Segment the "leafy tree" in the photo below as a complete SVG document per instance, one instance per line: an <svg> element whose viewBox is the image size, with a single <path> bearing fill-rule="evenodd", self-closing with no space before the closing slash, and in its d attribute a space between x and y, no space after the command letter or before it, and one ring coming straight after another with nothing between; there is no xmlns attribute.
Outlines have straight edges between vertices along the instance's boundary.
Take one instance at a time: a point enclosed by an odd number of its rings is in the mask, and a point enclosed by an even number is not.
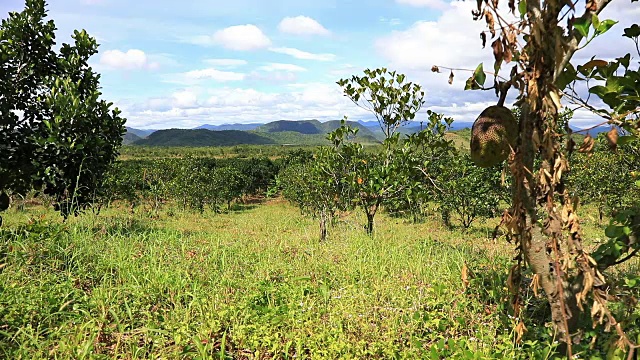
<svg viewBox="0 0 640 360"><path fill-rule="evenodd" d="M617 152L610 152L603 149L590 154L576 154L573 159L572 168L567 179L567 186L579 197L584 204L592 203L598 207L600 222L605 214L610 216L621 210L631 207L640 197L640 192L634 186L636 172L640 171L640 157L636 156L638 142L619 146ZM600 147L607 146L603 143Z"/></svg>
<svg viewBox="0 0 640 360"><path fill-rule="evenodd" d="M375 216L382 205L404 197L413 191L417 174L421 169L421 164L415 154L419 149L424 150L425 146L431 149L445 150L452 145L444 139L444 120L448 127L452 121L429 111L431 126L417 134L402 141L397 130L400 126L414 119L424 103L424 92L420 85L406 81L406 76L383 68L372 70L366 69L363 76L354 75L349 79L342 79L337 82L343 89L345 95L357 105L372 112L376 117L385 136L382 153L365 153L361 144L352 144L344 148L354 155L351 157L358 160L353 163L354 171L349 178L350 186L354 189L352 193L356 195L355 204L363 210L367 218L366 230L369 235L373 234Z"/></svg>
<svg viewBox="0 0 640 360"><path fill-rule="evenodd" d="M501 166L497 165L491 168L481 168L474 165L468 154L456 154L450 158L440 163L437 179L437 202L441 211L443 219L447 225L451 225L450 218L455 217L465 229L469 228L474 221L480 217L489 218L499 214L499 205L501 200L506 200L508 192L501 184Z"/></svg>
<svg viewBox="0 0 640 360"><path fill-rule="evenodd" d="M346 96L358 106L372 113L377 119L386 139L393 137L397 129L402 125L414 119L416 115L423 105L424 92L418 84L406 81L406 75L391 71L384 67L372 70L364 69L364 76L353 75L350 79L342 79L337 82L343 89Z"/></svg>
<svg viewBox="0 0 640 360"><path fill-rule="evenodd" d="M46 21L45 1L41 0L27 0L23 12L11 12L0 26L0 160L0 196L6 199L8 193L25 194L34 187L55 199L55 207L65 217L77 213L91 204L99 194L106 173L111 163L117 158L125 128L118 108L110 109L113 104L99 99L99 76L88 64L89 58L97 52L97 42L84 31L75 31L73 35L74 44L62 44L58 53L54 52L56 27L52 20Z"/></svg>
<svg viewBox="0 0 640 360"><path fill-rule="evenodd" d="M634 257L640 247L637 222L640 214L630 208L607 233L616 238L616 251L600 251L611 246L605 243L591 255L585 248L577 211L577 202L567 190L566 183L572 153L576 148L570 132L565 147L561 143L564 134L559 129L559 111L562 106L561 99L600 116L608 123L628 132L623 136L614 128L607 136L611 149L631 141L640 133L640 74L637 65L632 65L630 53L610 61L593 58L578 67L571 63L575 53L617 24L616 20L600 20L598 16L613 0L591 0L582 6L561 0L524 0L517 3L509 0L508 6L517 21L511 22L498 10L499 1L487 2L478 1L478 9L473 11L473 19L485 21L489 30L482 32L480 38L484 46L490 33L493 39L491 45L495 59L493 86L484 86L487 78L481 63L467 81L466 89L494 90L500 97L498 104L502 105L511 86L519 90L516 106L522 108L519 124L519 139L509 160L513 181L512 206L502 219L508 231L508 237L515 240L517 265L511 269L509 288L514 290L512 302L516 317L521 319L522 301L519 290L526 265L532 269L534 290L542 289L550 306L552 324L563 343L561 350L571 359L575 346L581 346L581 324L599 324L606 330L614 327L622 345L629 350L629 358L633 357L636 346L625 333L624 327L611 310L615 299L608 295L615 281L607 280L605 271ZM623 36L632 39L639 55L640 26L635 24L623 30ZM577 151L589 153L594 150L594 139L587 135ZM512 61L516 63L505 78L499 74L503 65ZM521 340L525 329L524 322L516 327L517 339ZM445 67L436 65L431 69L436 72ZM582 97L584 89L594 96ZM604 252L613 256L595 256ZM607 274L615 280L617 275ZM600 107L603 102L608 108Z"/></svg>
<svg viewBox="0 0 640 360"><path fill-rule="evenodd" d="M245 190L262 185L256 182L251 182L249 177L239 169L233 166L216 167L213 171L211 180L213 187L211 196L212 204L217 213L219 211L218 202L226 203L227 207L227 211L231 209L231 203L242 196Z"/></svg>
<svg viewBox="0 0 640 360"><path fill-rule="evenodd" d="M299 162L291 164L283 171L280 177L284 196L291 201L299 206L304 213L308 213L319 219L320 239L324 242L328 233L328 223L334 219L337 211L350 209L352 199L350 183L354 175L353 167L357 160L362 148L361 144L348 142L359 130L350 126L343 120L340 127L328 134L327 138L333 143L332 147L319 147L310 160L302 154L298 155Z"/></svg>

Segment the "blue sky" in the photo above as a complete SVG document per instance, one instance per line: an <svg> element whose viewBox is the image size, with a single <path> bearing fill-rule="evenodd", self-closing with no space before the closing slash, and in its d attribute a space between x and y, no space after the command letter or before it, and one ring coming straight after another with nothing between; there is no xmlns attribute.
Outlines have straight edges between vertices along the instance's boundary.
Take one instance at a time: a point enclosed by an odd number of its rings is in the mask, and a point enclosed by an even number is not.
<svg viewBox="0 0 640 360"><path fill-rule="evenodd" d="M482 50L477 33L484 29L482 23L472 21L470 12L475 2L432 0L212 0L175 1L171 0L48 0L49 15L58 27L57 42L68 41L73 29L86 29L102 45L90 64L102 75L103 97L113 102L124 111L129 126L144 128L194 127L203 124L263 122L282 119L339 119L346 115L353 119L366 119L371 117L344 98L335 81L368 68L386 66L407 74L410 80L421 83L427 92L426 107L452 116L458 121L473 121L482 108L496 101L492 94L462 91L466 74L458 73L453 86L447 85L447 76L429 73L433 64L473 68L481 61L489 68L493 62L490 48ZM626 19L640 18L640 6L612 6L611 14L622 18L621 31ZM5 18L8 11L20 11L24 5L23 0L2 0L0 14ZM596 55L610 50L612 44L605 39L590 45ZM585 115L575 121L586 124L595 120Z"/></svg>

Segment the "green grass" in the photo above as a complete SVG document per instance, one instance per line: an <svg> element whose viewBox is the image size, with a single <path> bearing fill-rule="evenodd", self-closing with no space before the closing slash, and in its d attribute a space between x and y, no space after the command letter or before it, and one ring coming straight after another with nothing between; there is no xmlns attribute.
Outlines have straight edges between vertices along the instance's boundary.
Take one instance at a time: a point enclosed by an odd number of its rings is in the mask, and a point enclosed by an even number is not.
<svg viewBox="0 0 640 360"><path fill-rule="evenodd" d="M222 358L517 358L539 357L547 350L545 342L536 337L547 330L527 324L533 337L517 349L513 344L515 320L510 319L505 281L512 251L509 245L487 239L496 219L467 233L447 230L435 218L418 225L383 216L378 217L375 238L365 237L360 214L347 215L332 228L328 242L318 242L318 224L281 200L226 214L175 212L169 207L157 218L151 218L143 212L132 214L123 209L110 209L97 216L89 213L62 224L55 212L32 206L24 212L13 209L6 214L4 228L15 230L0 242L0 357L16 359L55 358L61 359ZM460 272L465 264L470 268L470 287L464 287ZM27 231L19 231L34 217Z"/></svg>

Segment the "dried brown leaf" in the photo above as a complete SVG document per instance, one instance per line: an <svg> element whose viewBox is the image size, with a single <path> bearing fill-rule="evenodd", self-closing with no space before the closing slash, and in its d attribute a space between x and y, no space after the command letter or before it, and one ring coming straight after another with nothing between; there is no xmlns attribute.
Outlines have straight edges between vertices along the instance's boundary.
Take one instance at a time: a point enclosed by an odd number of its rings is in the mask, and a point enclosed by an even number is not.
<svg viewBox="0 0 640 360"><path fill-rule="evenodd" d="M533 290L535 297L537 297L539 296L539 292L538 292L540 287L539 280L539 275L535 273L532 279L531 285L530 285Z"/></svg>
<svg viewBox="0 0 640 360"><path fill-rule="evenodd" d="M516 334L516 343L520 343L522 340L524 333L527 332L527 328L525 326L523 321L520 321L514 330Z"/></svg>
<svg viewBox="0 0 640 360"><path fill-rule="evenodd" d="M586 134L588 135L584 138L583 143L578 150L579 152L583 153L587 153L589 154L593 152L593 150L595 143L594 139L592 138L590 134Z"/></svg>
<svg viewBox="0 0 640 360"><path fill-rule="evenodd" d="M503 59L503 47L502 42L500 38L499 38L494 41L493 41L491 46L492 46L494 58L496 62L496 64L501 64L501 63Z"/></svg>
<svg viewBox="0 0 640 360"><path fill-rule="evenodd" d="M510 8L511 13L515 15L515 0L509 0L508 4L509 10Z"/></svg>
<svg viewBox="0 0 640 360"><path fill-rule="evenodd" d="M595 67L603 67L608 65L608 62L603 60L595 59L593 59L581 66L586 69L591 69Z"/></svg>
<svg viewBox="0 0 640 360"><path fill-rule="evenodd" d="M454 75L453 71L451 71L449 76L448 83L451 85L452 84L454 79Z"/></svg>
<svg viewBox="0 0 640 360"><path fill-rule="evenodd" d="M440 72L439 67L435 65L433 65L431 69L432 72Z"/></svg>
<svg viewBox="0 0 640 360"><path fill-rule="evenodd" d="M480 33L480 37L482 41L482 47L485 48L486 44L486 39L487 41L486 34L484 31Z"/></svg>
<svg viewBox="0 0 640 360"><path fill-rule="evenodd" d="M463 285L464 288L466 289L469 285L470 283L468 279L469 279L469 275L468 273L469 271L467 266L465 265L467 264L463 264L463 266L461 270L461 278Z"/></svg>
<svg viewBox="0 0 640 360"><path fill-rule="evenodd" d="M485 20L490 32L492 36L492 38L495 37L496 33L495 28L495 20L493 14L487 9L486 9L484 15L485 13Z"/></svg>
<svg viewBox="0 0 640 360"><path fill-rule="evenodd" d="M617 145L618 137L619 137L617 128L613 127L612 128L612 129L608 132L606 136L610 150L617 151Z"/></svg>
<svg viewBox="0 0 640 360"><path fill-rule="evenodd" d="M507 286L511 294L517 294L519 289L521 279L520 276L521 276L520 271L520 267L517 263L510 268L509 274L507 280Z"/></svg>
<svg viewBox="0 0 640 360"><path fill-rule="evenodd" d="M507 63L511 62L512 58L513 58L512 53L511 47L507 42L507 41L503 36L503 49L504 47L503 55L504 61Z"/></svg>

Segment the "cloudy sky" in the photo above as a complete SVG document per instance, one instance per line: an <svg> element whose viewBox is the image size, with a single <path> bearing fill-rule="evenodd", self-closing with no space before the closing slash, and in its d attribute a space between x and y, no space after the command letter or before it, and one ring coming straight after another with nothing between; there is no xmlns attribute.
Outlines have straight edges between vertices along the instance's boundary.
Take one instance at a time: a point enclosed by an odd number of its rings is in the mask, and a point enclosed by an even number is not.
<svg viewBox="0 0 640 360"><path fill-rule="evenodd" d="M426 105L420 117L424 118L426 109L442 112L459 121L471 122L484 107L496 101L492 93L462 90L468 73L457 73L453 85L447 85L447 74L432 74L429 69L435 64L456 67L473 68L482 61L490 69L493 61L490 47L482 49L478 33L484 29L483 22L474 22L470 15L476 1L416 0L131 0L48 0L49 16L56 21L58 42L68 42L74 29L85 29L102 44L91 62L94 69L102 74L103 97L117 105L128 119L127 125L140 128L190 128L204 124L245 123L316 118L320 120L339 119L346 115L352 120L372 118L345 98L335 81L370 68L385 66L407 74L409 79L423 85L426 91ZM640 3L627 0L616 0L600 17L621 20L608 34L597 39L578 55L583 60L595 55L609 59L632 51L632 42L621 40L622 29L636 19L640 19ZM8 11L20 11L24 6L24 0L1 0L0 15L6 19ZM580 113L574 121L577 126L592 124L598 119Z"/></svg>

